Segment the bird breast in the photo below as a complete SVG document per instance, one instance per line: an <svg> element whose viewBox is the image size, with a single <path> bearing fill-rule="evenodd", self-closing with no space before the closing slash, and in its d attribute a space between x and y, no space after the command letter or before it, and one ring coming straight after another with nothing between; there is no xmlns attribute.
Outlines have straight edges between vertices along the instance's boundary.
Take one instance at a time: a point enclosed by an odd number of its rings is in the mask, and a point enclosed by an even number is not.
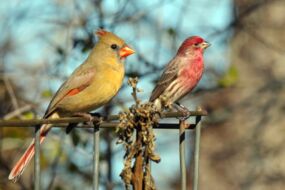
<svg viewBox="0 0 285 190"><path fill-rule="evenodd" d="M181 79L185 85L189 90L194 88L198 83L202 76L204 69L203 59L202 57L198 57L195 59L190 61L190 64L185 65L181 70Z"/></svg>

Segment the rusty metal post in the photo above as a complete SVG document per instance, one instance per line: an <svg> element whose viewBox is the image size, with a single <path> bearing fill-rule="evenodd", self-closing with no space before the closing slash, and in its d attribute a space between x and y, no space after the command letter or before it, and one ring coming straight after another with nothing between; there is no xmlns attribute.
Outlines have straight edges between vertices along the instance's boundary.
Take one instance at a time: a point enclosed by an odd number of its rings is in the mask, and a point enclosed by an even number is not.
<svg viewBox="0 0 285 190"><path fill-rule="evenodd" d="M35 149L34 166L34 189L36 190L40 190L40 177L41 179L40 172L40 126L36 126L35 129Z"/></svg>
<svg viewBox="0 0 285 190"><path fill-rule="evenodd" d="M99 188L99 166L100 148L100 134L99 127L98 125L94 125L94 142L93 149L94 153L93 158L93 190L98 190Z"/></svg>
<svg viewBox="0 0 285 190"><path fill-rule="evenodd" d="M181 181L180 179L181 190L186 190L186 169L185 152L185 135L186 121L184 120L180 120L179 135L179 151L180 165Z"/></svg>
<svg viewBox="0 0 285 190"><path fill-rule="evenodd" d="M200 146L201 128L201 116L197 116L196 119L195 137L195 141L194 158L194 168L193 190L198 190L199 182L199 156Z"/></svg>

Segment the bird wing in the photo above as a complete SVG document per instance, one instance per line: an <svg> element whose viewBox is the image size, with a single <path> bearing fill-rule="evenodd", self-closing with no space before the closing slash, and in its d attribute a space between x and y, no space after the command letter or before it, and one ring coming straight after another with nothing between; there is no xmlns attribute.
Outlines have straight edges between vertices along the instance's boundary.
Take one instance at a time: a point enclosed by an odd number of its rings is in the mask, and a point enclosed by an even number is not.
<svg viewBox="0 0 285 190"><path fill-rule="evenodd" d="M70 77L64 82L56 93L53 97L49 105L45 114L45 117L47 117L52 113L54 112L57 107L58 103L60 102L66 97L72 96L78 94L91 84L92 80L95 75L95 68L93 67L86 67L82 65L77 69L76 69Z"/></svg>
<svg viewBox="0 0 285 190"><path fill-rule="evenodd" d="M170 84L175 78L177 78L179 66L178 63L179 61L175 58L171 60L166 67L159 80L157 83L157 84L152 92L150 99L151 103L152 102L159 97Z"/></svg>

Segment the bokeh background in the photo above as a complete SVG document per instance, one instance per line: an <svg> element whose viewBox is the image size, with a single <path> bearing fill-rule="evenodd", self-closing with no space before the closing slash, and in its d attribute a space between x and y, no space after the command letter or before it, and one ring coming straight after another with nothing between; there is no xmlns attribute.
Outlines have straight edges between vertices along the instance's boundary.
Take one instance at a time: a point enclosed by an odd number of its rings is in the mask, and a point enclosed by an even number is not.
<svg viewBox="0 0 285 190"><path fill-rule="evenodd" d="M113 32L125 39L136 51L135 55L129 57L126 63L127 77L139 76L139 87L144 90L139 97L146 102L164 66L174 55L181 42L190 35L200 35L213 45L205 51L205 73L195 92L183 99L182 104L192 109L201 106L209 112L209 116L203 120L201 151L200 190L261 190L265 189L280 190L285 188L285 116L285 4L285 0L222 0L218 1L204 0L157 0L149 1L139 0L135 1L127 0L49 0L31 1L12 0L0 2L0 117L6 119L20 119L41 118L50 99L59 86L79 64L83 62L97 39L94 35L94 31L101 27ZM91 189L92 181L92 131L77 129L67 136L63 130L54 129L42 149L42 189ZM7 178L11 167L29 143L33 134L33 128L0 128L0 189L33 189L33 164L29 166L19 182L13 185ZM179 189L178 131L157 130L157 151L162 158L161 163L153 165L153 173L158 189ZM101 130L101 140L100 189L124 189L123 184L119 177L123 164L123 148L116 144L116 133L110 130ZM133 102L126 81L118 96L107 106L97 111L103 114L113 114L128 108ZM187 132L188 186L192 183L190 175L192 157L193 133Z"/></svg>

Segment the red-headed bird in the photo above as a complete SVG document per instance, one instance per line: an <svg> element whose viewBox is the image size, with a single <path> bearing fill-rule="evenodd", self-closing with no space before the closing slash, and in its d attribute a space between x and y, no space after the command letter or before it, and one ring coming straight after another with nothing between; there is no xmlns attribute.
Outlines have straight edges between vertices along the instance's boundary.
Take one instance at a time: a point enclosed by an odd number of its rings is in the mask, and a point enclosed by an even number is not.
<svg viewBox="0 0 285 190"><path fill-rule="evenodd" d="M110 101L115 96L122 85L124 74L124 59L135 52L128 46L127 46L123 40L114 34L100 29L96 33L100 40L96 44L83 64L80 65L62 85L56 93L51 101L43 118L57 118L68 115L73 115L77 113L88 112L97 109ZM10 173L9 179L16 182L34 155L34 145L35 141L33 140L27 150L16 164ZM43 142L52 125L48 124L41 125L40 134L40 143Z"/></svg>
<svg viewBox="0 0 285 190"><path fill-rule="evenodd" d="M171 104L176 102L182 98L194 88L198 83L202 76L204 68L203 57L203 52L210 44L202 38L198 36L193 36L186 39L182 44L178 50L176 56L168 63L157 84L151 94L150 101L154 103L160 110L161 108L161 97L165 98Z"/></svg>

